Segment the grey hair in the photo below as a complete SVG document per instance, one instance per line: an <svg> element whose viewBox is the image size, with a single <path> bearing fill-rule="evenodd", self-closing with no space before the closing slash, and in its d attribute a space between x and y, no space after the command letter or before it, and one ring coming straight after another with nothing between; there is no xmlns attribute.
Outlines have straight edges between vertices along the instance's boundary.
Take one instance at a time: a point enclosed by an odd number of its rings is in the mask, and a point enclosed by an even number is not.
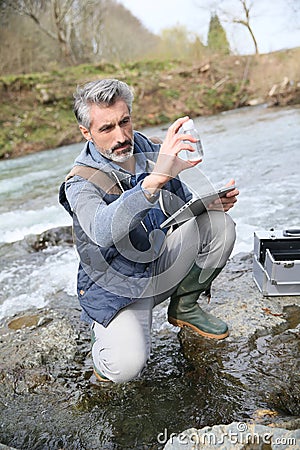
<svg viewBox="0 0 300 450"><path fill-rule="evenodd" d="M74 94L74 99L73 110L78 123L88 129L90 129L90 106L93 104L102 104L106 106L111 106L118 100L123 100L127 105L130 115L132 110L133 93L128 85L124 82L114 79L103 79L101 80L93 81L86 84L82 87L78 87L76 92Z"/></svg>

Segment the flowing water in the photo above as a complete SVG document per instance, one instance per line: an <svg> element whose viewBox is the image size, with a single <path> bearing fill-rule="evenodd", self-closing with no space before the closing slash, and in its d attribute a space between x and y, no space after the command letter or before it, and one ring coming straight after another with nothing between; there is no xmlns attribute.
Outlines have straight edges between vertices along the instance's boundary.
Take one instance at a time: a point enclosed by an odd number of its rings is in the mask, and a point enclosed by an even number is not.
<svg viewBox="0 0 300 450"><path fill-rule="evenodd" d="M160 449L166 433L179 432L190 426L201 426L246 418L256 406L255 394L245 397L242 376L253 378L253 385L262 364L261 359L256 359L257 373L243 374L234 379L222 370L222 362L217 361L216 344L203 342L199 352L199 341L195 343L202 373L189 372L189 363L178 351L178 343L165 320L165 310L157 308L154 317L155 346L153 354L142 381L97 393L98 387L90 389L83 384L80 398L72 403L77 405L74 412L69 400L61 399L56 411L46 405L41 396L17 398L15 406L6 409L5 433L6 443L24 449ZM201 170L209 184L220 185L234 177L240 190L239 200L231 214L237 225L237 241L233 253L250 252L253 246L253 231L272 228L300 228L299 210L300 164L300 108L271 109L260 107L233 111L206 118L195 119L195 123L201 134L205 153ZM27 242L30 234L38 234L47 229L71 224L69 217L57 201L58 187L83 144L79 144L0 162L0 191L4 200L0 205L1 234L0 238L1 282L0 319L28 309L50 306L76 306L75 291L76 283L77 257L72 246L49 247L40 252L29 252ZM199 186L199 168L184 172L183 177L193 191L203 191L203 185ZM240 348L241 373L257 354L249 352L246 344ZM143 131L148 135L165 136L166 129L152 128ZM277 365L275 355L269 354L269 369ZM236 364L229 355L224 367ZM64 374L71 388L73 375ZM13 424L9 413L19 421L19 427ZM268 337L261 337L262 346ZM222 349L223 343L218 343L218 350Z"/></svg>

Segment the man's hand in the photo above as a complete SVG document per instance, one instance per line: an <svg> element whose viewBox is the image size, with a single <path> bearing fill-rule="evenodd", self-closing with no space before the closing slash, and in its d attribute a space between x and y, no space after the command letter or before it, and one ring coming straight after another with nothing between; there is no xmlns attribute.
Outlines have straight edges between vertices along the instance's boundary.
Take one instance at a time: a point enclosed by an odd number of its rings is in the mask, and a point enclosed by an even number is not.
<svg viewBox="0 0 300 450"><path fill-rule="evenodd" d="M235 189L227 193L225 197L219 198L217 199L209 205L208 206L207 210L219 210L227 212L228 211L233 207L237 200L237 198L235 198L239 195L239 191L236 187ZM231 179L226 185L227 186L231 186L235 184L235 180Z"/></svg>
<svg viewBox="0 0 300 450"><path fill-rule="evenodd" d="M178 132L183 123L190 119L188 116L177 119L169 128L166 137L160 149L157 160L152 172L144 180L142 184L143 188L152 193L151 194L155 193L160 189L171 179L177 176L181 172L198 164L201 160L201 159L194 161L185 161L178 156L182 150L194 151L193 147L186 142L187 136ZM192 138L194 143L196 139Z"/></svg>

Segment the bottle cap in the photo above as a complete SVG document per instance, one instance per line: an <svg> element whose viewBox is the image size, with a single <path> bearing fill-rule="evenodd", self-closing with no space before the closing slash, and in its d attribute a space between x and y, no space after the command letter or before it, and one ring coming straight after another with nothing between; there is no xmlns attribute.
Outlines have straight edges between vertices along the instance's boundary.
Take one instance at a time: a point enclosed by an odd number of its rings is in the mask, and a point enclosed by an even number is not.
<svg viewBox="0 0 300 450"><path fill-rule="evenodd" d="M194 123L192 119L189 119L189 120L183 123L182 126L183 130L186 131L194 129Z"/></svg>

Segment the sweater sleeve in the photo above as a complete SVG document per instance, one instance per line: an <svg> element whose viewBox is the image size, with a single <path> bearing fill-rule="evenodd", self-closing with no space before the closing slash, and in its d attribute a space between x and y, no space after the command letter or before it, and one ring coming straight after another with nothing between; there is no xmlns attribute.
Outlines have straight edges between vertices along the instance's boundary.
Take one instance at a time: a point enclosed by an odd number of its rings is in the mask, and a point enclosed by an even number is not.
<svg viewBox="0 0 300 450"><path fill-rule="evenodd" d="M91 240L101 247L108 247L117 243L133 229L140 224L149 211L157 202L152 203L148 201L141 188L141 183L123 193L114 201L108 205L103 199L100 191L96 186L80 177L76 176L66 182L66 196L73 212L77 217L81 227Z"/></svg>

